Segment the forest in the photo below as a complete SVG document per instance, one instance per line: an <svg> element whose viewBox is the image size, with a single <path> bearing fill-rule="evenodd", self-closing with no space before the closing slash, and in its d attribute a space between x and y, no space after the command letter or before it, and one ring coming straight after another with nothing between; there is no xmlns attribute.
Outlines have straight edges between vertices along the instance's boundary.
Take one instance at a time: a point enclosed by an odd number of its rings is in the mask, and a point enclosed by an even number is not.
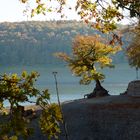
<svg viewBox="0 0 140 140"><path fill-rule="evenodd" d="M14 23L6 22L0 23L0 64L1 66L8 65L51 65L62 64L63 62L54 56L54 53L59 52L64 52L70 54L71 52L72 41L76 35L86 35L101 34L100 32L92 28L83 22L77 21L65 21L61 20L59 21L44 21L12 22ZM114 63L123 63L127 61L124 50L122 51L113 56ZM123 49L124 47L125 49L128 44L128 40L124 37L126 36L124 34L123 41ZM123 25L117 25L120 27L117 29L123 29L126 27Z"/></svg>

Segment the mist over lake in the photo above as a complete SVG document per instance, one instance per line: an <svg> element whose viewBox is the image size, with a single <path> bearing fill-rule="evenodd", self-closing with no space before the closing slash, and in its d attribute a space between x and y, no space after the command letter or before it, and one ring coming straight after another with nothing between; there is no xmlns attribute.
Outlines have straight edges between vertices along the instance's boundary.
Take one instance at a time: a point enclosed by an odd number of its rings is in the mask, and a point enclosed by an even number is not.
<svg viewBox="0 0 140 140"><path fill-rule="evenodd" d="M51 100L52 102L56 102L57 100L56 96L55 83L54 77L52 73L53 72L58 72L57 75L58 86L59 90L60 98L61 102L64 101L82 98L84 97L84 93L85 94L91 93L93 89L95 84L93 81L90 85L80 85L79 82L79 77L75 77L66 66L62 65L59 65L55 66L5 66L0 68L0 74L7 73L16 73L21 74L21 72L25 70L28 72L35 71L39 72L40 75L36 83L36 87L40 89L41 91L47 88L48 89L49 89L51 96ZM126 90L129 82L136 79L136 72L134 68L130 68L130 66L126 63L122 63L124 64L116 64L114 68L109 69L109 68L104 69L103 72L105 74L106 78L105 78L103 83L102 84L109 92L110 95L118 95Z"/></svg>

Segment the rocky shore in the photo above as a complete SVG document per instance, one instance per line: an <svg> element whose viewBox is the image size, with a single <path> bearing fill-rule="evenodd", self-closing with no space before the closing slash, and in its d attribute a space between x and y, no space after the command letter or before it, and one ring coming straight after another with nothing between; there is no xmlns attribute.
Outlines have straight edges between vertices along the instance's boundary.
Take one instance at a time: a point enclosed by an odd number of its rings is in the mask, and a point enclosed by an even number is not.
<svg viewBox="0 0 140 140"><path fill-rule="evenodd" d="M71 101L66 102L62 104L65 122L66 122L68 136L68 140L139 140L140 138L140 98L138 97L133 97L126 95L119 95L117 96L109 96L90 99L82 99ZM35 135L29 138L29 140L46 140L46 137L41 134L39 130L36 126L36 119L32 124L36 129ZM59 136L59 140L66 140L65 134L63 128L63 124L62 127L61 133Z"/></svg>

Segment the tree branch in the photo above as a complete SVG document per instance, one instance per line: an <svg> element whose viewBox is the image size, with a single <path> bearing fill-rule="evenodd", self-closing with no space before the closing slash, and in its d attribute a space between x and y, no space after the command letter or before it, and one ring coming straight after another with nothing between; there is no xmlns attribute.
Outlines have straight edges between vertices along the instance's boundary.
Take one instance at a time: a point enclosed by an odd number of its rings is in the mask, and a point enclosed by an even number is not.
<svg viewBox="0 0 140 140"><path fill-rule="evenodd" d="M126 9L130 11L132 11L140 17L140 12L132 8L125 6L121 0L118 0L118 1L122 8ZM131 3L133 3L132 1ZM130 3L130 2L129 1L129 3Z"/></svg>

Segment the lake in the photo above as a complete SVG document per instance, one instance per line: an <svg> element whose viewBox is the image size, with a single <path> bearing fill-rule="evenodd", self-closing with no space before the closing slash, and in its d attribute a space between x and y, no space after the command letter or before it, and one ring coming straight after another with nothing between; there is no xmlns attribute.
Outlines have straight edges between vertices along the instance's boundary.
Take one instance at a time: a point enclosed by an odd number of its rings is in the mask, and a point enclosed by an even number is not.
<svg viewBox="0 0 140 140"><path fill-rule="evenodd" d="M86 94L92 92L95 83L93 82L89 85L80 85L79 82L79 77L74 77L66 66L62 66L57 65L59 66L12 66L14 67L6 66L0 68L0 72L1 74L6 73L16 73L21 74L21 71L25 70L29 72L33 71L37 71L40 73L40 77L39 77L37 82L36 83L36 87L42 90L46 88L48 88L50 92L52 102L56 102L57 101L56 97L55 82L52 72L58 72L57 75L58 86L59 90L60 98L61 102L64 101L76 99L81 98L83 98L85 93ZM130 68L130 66L129 65L125 63L126 64L118 64L114 67L116 68L109 69L109 68L104 69L103 72L106 76L106 78L102 84L109 92L109 94L114 95L118 95L126 90L129 82L136 79L136 72L134 68Z"/></svg>

